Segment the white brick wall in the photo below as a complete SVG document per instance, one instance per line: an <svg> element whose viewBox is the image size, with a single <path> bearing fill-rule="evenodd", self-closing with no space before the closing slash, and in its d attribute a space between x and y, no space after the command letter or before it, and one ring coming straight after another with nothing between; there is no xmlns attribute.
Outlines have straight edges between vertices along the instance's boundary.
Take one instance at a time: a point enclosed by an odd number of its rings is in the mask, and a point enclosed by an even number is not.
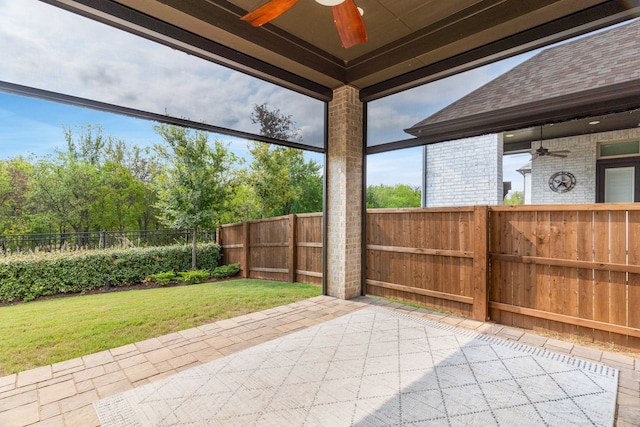
<svg viewBox="0 0 640 427"><path fill-rule="evenodd" d="M426 182L424 186L425 191L426 207L481 205L502 205L502 187L503 173L502 168L503 146L502 134L493 134L425 146ZM558 150L571 150L566 158L561 158L546 156L533 159L530 186L527 181L527 199L533 204L565 204L596 203L596 174L597 146L599 142L612 142L640 138L640 127L618 131L598 133L543 141L543 146L551 151ZM571 191L564 193L553 192L549 187L548 183L550 176L559 171L571 172L576 178L576 185ZM539 147L539 141L533 141L532 151Z"/></svg>
<svg viewBox="0 0 640 427"><path fill-rule="evenodd" d="M495 205L502 204L503 182L502 160L503 154L503 146L502 133L477 137L444 142L426 146L426 183L425 187L426 207L485 205Z"/></svg>
<svg viewBox="0 0 640 427"><path fill-rule="evenodd" d="M558 150L571 150L566 158L560 158L545 156L534 159L532 163L531 187L531 204L555 204L596 203L596 172L597 142L622 140L640 137L640 128L625 130L585 135L543 141L543 146L551 151ZM552 174L561 171L571 172L576 178L576 185L571 191L564 193L556 193L549 188L548 181ZM531 149L539 148L539 141L534 141Z"/></svg>

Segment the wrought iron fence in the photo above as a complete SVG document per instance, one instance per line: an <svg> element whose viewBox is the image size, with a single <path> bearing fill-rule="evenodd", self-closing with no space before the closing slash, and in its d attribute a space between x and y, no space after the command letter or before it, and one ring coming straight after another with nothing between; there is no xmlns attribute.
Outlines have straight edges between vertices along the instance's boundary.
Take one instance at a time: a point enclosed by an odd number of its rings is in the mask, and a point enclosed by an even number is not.
<svg viewBox="0 0 640 427"><path fill-rule="evenodd" d="M191 242L192 236L191 230L184 230L169 229L165 230L144 230L112 231L79 232L59 233L19 234L10 234L0 235L0 254L33 252L37 251L44 252L71 250L79 250L136 247L163 246L178 244L187 244ZM216 242L216 232L211 230L202 230L197 232L197 242Z"/></svg>

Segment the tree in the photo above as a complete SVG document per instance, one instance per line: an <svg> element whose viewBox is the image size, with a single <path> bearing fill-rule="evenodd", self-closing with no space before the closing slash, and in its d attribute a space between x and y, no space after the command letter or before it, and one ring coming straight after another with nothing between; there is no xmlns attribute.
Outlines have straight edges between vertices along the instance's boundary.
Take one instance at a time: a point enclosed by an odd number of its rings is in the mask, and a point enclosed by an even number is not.
<svg viewBox="0 0 640 427"><path fill-rule="evenodd" d="M65 232L72 230L78 232L118 229L147 229L158 228L155 187L151 184L160 172L158 160L151 151L128 145L123 141L109 136L103 136L101 125L87 125L73 130L63 127L66 146L51 155L42 157L22 158L0 161L0 233Z"/></svg>
<svg viewBox="0 0 640 427"><path fill-rule="evenodd" d="M88 232L92 223L91 213L93 204L99 197L100 183L99 173L97 168L84 161L79 161L70 153L58 153L57 157L40 160L34 166L34 171L31 184L30 200L33 211L45 216L51 228L56 228L62 232L70 228L76 232Z"/></svg>
<svg viewBox="0 0 640 427"><path fill-rule="evenodd" d="M172 227L192 229L192 269L196 269L196 240L198 228L213 226L220 218L228 198L233 191L233 165L237 158L220 142L215 140L211 147L208 142L208 136L205 132L197 131L193 133L188 129L175 126L160 125L153 127L168 146L155 145L155 150L159 157L166 162L163 164L165 173L159 176L157 186L159 217L162 222Z"/></svg>
<svg viewBox="0 0 640 427"><path fill-rule="evenodd" d="M144 185L133 177L130 170L118 163L107 161L99 168L99 177L100 187L98 193L98 198L92 209L91 216L96 228L103 230L117 230L122 231L135 228L139 218L145 210L144 200L145 190Z"/></svg>
<svg viewBox="0 0 640 427"><path fill-rule="evenodd" d="M226 208L220 219L221 223L228 224L256 219L260 217L259 210L260 210L258 201L252 186L248 185L242 178L239 178L233 195L228 199L228 203Z"/></svg>
<svg viewBox="0 0 640 427"><path fill-rule="evenodd" d="M320 174L321 166L313 161L305 161L303 151L295 148L281 147L261 142L255 141L250 144L249 149L252 157L247 176L247 182L251 186L258 201L260 218L296 213L320 211L322 207L322 178ZM261 135L288 141L300 140L299 130L295 128L295 124L289 116L283 114L277 109L270 110L266 104L254 105L254 111L251 116L253 123L259 123Z"/></svg>
<svg viewBox="0 0 640 427"><path fill-rule="evenodd" d="M508 194L504 199L504 205L520 205L524 204L524 192L522 191L513 191Z"/></svg>
<svg viewBox="0 0 640 427"><path fill-rule="evenodd" d="M0 161L0 234L24 233L30 231L29 216L27 206L28 181L30 170L30 164L22 158L18 158L6 161Z"/></svg>
<svg viewBox="0 0 640 427"><path fill-rule="evenodd" d="M256 124L260 124L260 130L259 134L265 136L286 141L301 141L300 130L295 128L295 123L292 119L291 115L282 114L278 108L270 109L266 103L259 105L255 104L251 117L252 123Z"/></svg>
<svg viewBox="0 0 640 427"><path fill-rule="evenodd" d="M154 205L158 202L154 184L153 183L161 172L157 157L148 149L141 149L135 145L130 146L121 140L116 140L109 138L105 147L105 161L121 165L130 171L131 176L143 187L143 193L139 199L144 208L138 213L137 224L137 228L144 230L158 228L159 225L157 220L158 212Z"/></svg>
<svg viewBox="0 0 640 427"><path fill-rule="evenodd" d="M84 161L93 166L98 166L103 158L104 153L104 149L108 139L102 135L102 126L88 124L84 126L80 126L80 135L74 139L73 131L69 128L63 127L63 130L69 156L77 161Z"/></svg>
<svg viewBox="0 0 640 427"><path fill-rule="evenodd" d="M392 208L421 207L421 191L420 187L413 187L404 184L400 184L393 186L382 185L367 187L366 201L367 208Z"/></svg>

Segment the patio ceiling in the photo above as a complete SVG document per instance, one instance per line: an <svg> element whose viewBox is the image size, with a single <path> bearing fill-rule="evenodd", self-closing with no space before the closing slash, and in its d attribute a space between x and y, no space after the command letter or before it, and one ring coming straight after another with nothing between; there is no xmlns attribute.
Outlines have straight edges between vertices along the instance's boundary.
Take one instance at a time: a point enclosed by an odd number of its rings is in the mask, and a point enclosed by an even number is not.
<svg viewBox="0 0 640 427"><path fill-rule="evenodd" d="M42 0L181 49L325 101L331 100L333 89L345 85L351 85L359 89L362 101L372 100L488 63L633 18L640 13L640 0L448 0L354 0L362 8L369 41L346 49L341 46L332 17L331 8L310 0L301 0L281 16L261 27L255 28L240 19L245 13L263 4L266 0ZM402 148L400 144L379 150Z"/></svg>

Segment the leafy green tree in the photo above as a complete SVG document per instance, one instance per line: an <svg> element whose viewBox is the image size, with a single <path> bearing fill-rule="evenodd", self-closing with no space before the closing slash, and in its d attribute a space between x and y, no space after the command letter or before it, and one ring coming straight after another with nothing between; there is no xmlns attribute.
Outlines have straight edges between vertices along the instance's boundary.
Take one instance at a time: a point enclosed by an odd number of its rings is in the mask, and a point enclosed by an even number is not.
<svg viewBox="0 0 640 427"><path fill-rule="evenodd" d="M524 204L524 192L520 191L513 191L508 194L504 199L504 205L520 205Z"/></svg>
<svg viewBox="0 0 640 427"><path fill-rule="evenodd" d="M117 230L122 231L135 228L139 218L145 210L144 201L145 189L143 183L135 179L128 168L118 163L107 161L99 169L100 179L100 186L96 202L92 207L91 216L96 228L102 230Z"/></svg>
<svg viewBox="0 0 640 427"><path fill-rule="evenodd" d="M215 225L220 220L229 196L232 194L234 185L233 168L236 158L222 142L215 141L209 146L208 135L204 132L198 131L194 133L186 128L164 125L158 125L153 128L163 139L167 146L156 145L155 151L164 162L164 174L160 174L157 184L158 201L156 205L159 210L161 222L176 228L192 229L192 269L196 270L196 238L198 229Z"/></svg>
<svg viewBox="0 0 640 427"><path fill-rule="evenodd" d="M296 213L322 211L322 178L320 174L321 166L313 161L305 161L303 151L295 148L281 147L256 141L249 144L249 150L252 157L247 176L247 180L258 200L259 214L261 218ZM251 118L254 123L260 124L260 133L265 136L288 141L300 141L300 134L290 116L284 115L277 109L270 110L266 104L255 105Z"/></svg>
<svg viewBox="0 0 640 427"><path fill-rule="evenodd" d="M143 193L140 198L140 201L143 206L143 210L139 211L136 226L138 229L147 230L159 228L158 216L158 212L155 206L157 202L157 194L153 183L160 173L162 173L157 157L148 149L142 149L134 145L130 146L123 141L110 138L105 147L105 161L115 163L123 166L128 169L131 175L143 188Z"/></svg>
<svg viewBox="0 0 640 427"><path fill-rule="evenodd" d="M93 166L98 166L103 158L105 145L107 144L108 139L102 135L103 130L100 125L94 125L89 124L79 127L80 134L75 136L71 128L63 127L64 136L67 144L67 152L69 156L77 161L83 161L88 163Z"/></svg>
<svg viewBox="0 0 640 427"><path fill-rule="evenodd" d="M291 206L291 213L321 212L323 207L323 178L321 175L321 166L311 160L302 164L298 164L299 168L293 168L292 181L300 190L301 195L292 201Z"/></svg>
<svg viewBox="0 0 640 427"><path fill-rule="evenodd" d="M14 234L30 232L29 213L27 206L28 181L29 177L30 165L26 160L20 158L4 161L0 161L0 234Z"/></svg>
<svg viewBox="0 0 640 427"><path fill-rule="evenodd" d="M240 179L238 184L235 188L234 194L228 199L228 204L221 217L221 223L226 224L252 220L260 217L259 211L260 207L252 186L245 183Z"/></svg>
<svg viewBox="0 0 640 427"><path fill-rule="evenodd" d="M34 172L31 183L31 189L29 193L31 205L35 212L42 214L47 218L50 227L62 232L71 229L76 232L84 232L89 231L93 221L90 216L94 202L99 198L100 178L98 169L85 161L78 161L72 153L58 153L57 157L40 160L34 165Z"/></svg>
<svg viewBox="0 0 640 427"><path fill-rule="evenodd" d="M66 145L52 155L26 159L22 158L0 161L0 233L15 233L85 231L120 229L151 229L160 227L155 206L157 198L153 182L161 171L158 160L151 151L128 145L123 141L103 135L102 126L89 124L75 129L63 127Z"/></svg>
<svg viewBox="0 0 640 427"><path fill-rule="evenodd" d="M367 208L392 208L421 207L421 192L420 187L413 187L403 184L392 186L383 185L371 186L368 187L366 196L367 204Z"/></svg>

